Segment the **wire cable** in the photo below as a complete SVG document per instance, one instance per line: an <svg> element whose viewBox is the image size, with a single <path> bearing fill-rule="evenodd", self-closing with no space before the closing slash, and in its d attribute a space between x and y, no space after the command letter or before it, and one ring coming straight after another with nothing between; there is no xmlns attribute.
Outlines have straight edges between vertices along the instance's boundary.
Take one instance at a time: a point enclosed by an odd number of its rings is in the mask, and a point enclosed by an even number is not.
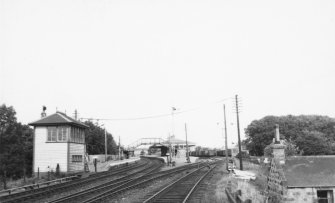
<svg viewBox="0 0 335 203"><path fill-rule="evenodd" d="M132 121L139 120L152 119L157 118L168 117L172 115L172 113L167 113L163 114L154 115L138 117L128 118L79 118L81 119L90 120L107 121ZM197 107L189 109L188 109L181 111L177 111L173 113L174 115L181 114L193 111L195 111L202 108L203 104L202 106ZM235 97L228 97L214 102L208 103L211 104L221 103L223 102L230 99L232 99Z"/></svg>

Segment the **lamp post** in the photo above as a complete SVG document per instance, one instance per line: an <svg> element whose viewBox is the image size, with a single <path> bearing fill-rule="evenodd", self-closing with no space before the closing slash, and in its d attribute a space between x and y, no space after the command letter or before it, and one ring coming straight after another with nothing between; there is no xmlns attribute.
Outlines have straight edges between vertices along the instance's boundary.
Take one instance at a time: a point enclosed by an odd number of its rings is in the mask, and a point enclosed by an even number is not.
<svg viewBox="0 0 335 203"><path fill-rule="evenodd" d="M174 107L172 107L172 113L171 111L172 117L172 137L175 137L174 120L174 111L176 111L176 108ZM172 153L174 156L174 147L172 147Z"/></svg>
<svg viewBox="0 0 335 203"><path fill-rule="evenodd" d="M171 136L169 132L168 136L168 140L169 150L169 154L167 162L168 162L168 166L170 166L171 160L172 159L171 152Z"/></svg>
<svg viewBox="0 0 335 203"><path fill-rule="evenodd" d="M189 152L188 148L187 133L187 125L185 122L185 129L186 143L186 159L187 163L190 163Z"/></svg>
<svg viewBox="0 0 335 203"><path fill-rule="evenodd" d="M170 147L169 151L170 157L170 161L172 161L172 156L174 153L174 152L171 142L171 137L174 137L175 136L174 123L174 111L178 110L174 107L171 107L172 124L172 134L173 135L169 136L169 146L170 144L169 149Z"/></svg>

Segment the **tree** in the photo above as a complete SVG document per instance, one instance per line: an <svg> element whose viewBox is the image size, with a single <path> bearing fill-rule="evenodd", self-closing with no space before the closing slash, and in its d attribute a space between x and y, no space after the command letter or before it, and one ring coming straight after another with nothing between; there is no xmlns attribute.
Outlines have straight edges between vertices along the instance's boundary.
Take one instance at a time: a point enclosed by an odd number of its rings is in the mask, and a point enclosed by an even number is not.
<svg viewBox="0 0 335 203"><path fill-rule="evenodd" d="M300 150L301 146L296 141L299 137L307 135L303 131L314 132L318 132L322 133L329 143L335 143L335 119L326 116L312 115L305 115L295 116L290 115L286 116L267 116L259 120L255 120L251 122L245 130L246 136L247 138L243 142L252 155L263 156L265 147L272 143L275 133L275 124L279 124L280 129L280 133L283 139L290 140L292 144L295 144Z"/></svg>
<svg viewBox="0 0 335 203"><path fill-rule="evenodd" d="M250 153L251 154L258 156L262 156L264 148L271 143L274 137L274 127L276 123L277 118L273 116L269 116L260 120L256 120L251 123L246 129L245 132L247 136L247 139L243 141Z"/></svg>
<svg viewBox="0 0 335 203"><path fill-rule="evenodd" d="M89 126L89 129L86 130L85 137L86 142L87 146L87 150L88 154L105 154L105 130L99 126L95 124L90 121L86 121L85 124ZM117 154L118 150L118 148L112 135L113 134L111 134L107 132L107 154Z"/></svg>
<svg viewBox="0 0 335 203"><path fill-rule="evenodd" d="M0 106L0 172L2 181L5 189L7 187L6 183L6 179L10 177L16 179L23 177L28 173L31 174L32 166L32 154L33 150L32 137L33 133L30 127L17 122L16 113L13 107L8 107L4 104Z"/></svg>
<svg viewBox="0 0 335 203"><path fill-rule="evenodd" d="M302 155L327 155L332 153L332 147L324 134L316 131L311 131L313 132L308 131L304 131L304 134L298 137L296 141L297 145L299 146L299 150Z"/></svg>

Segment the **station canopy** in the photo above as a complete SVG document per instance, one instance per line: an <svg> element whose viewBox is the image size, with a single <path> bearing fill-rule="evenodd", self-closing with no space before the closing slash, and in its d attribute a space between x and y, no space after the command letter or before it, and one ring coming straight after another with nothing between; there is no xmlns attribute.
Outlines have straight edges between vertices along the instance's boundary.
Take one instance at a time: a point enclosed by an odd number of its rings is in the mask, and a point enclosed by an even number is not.
<svg viewBox="0 0 335 203"><path fill-rule="evenodd" d="M170 144L175 145L186 145L186 140L179 139L174 137L173 135L172 137L169 138L171 139L167 139L167 140L163 142L163 144L168 145ZM187 141L187 145L189 146L193 146L197 145L195 143L191 141Z"/></svg>

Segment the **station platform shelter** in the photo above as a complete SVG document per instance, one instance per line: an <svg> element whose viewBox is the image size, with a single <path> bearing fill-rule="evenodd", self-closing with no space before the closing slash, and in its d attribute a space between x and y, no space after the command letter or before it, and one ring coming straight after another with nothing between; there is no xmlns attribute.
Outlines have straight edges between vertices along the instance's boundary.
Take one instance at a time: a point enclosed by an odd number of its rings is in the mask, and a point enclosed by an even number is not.
<svg viewBox="0 0 335 203"><path fill-rule="evenodd" d="M146 155L150 155L165 156L170 154L171 152L171 156L176 157L186 157L186 149L188 145L189 151L188 149L189 153L195 146L195 143L191 141L188 141L176 138L175 136L171 136L166 139L165 140L160 138L143 138L138 140L129 146L130 147L128 148L133 150L135 156Z"/></svg>
<svg viewBox="0 0 335 203"><path fill-rule="evenodd" d="M195 146L195 143L191 141L187 141L186 143L186 140L179 139L174 136L170 136L169 138L162 143L163 144L171 149L172 156L180 156L184 157L186 156L187 146L189 150L188 149L189 153Z"/></svg>

